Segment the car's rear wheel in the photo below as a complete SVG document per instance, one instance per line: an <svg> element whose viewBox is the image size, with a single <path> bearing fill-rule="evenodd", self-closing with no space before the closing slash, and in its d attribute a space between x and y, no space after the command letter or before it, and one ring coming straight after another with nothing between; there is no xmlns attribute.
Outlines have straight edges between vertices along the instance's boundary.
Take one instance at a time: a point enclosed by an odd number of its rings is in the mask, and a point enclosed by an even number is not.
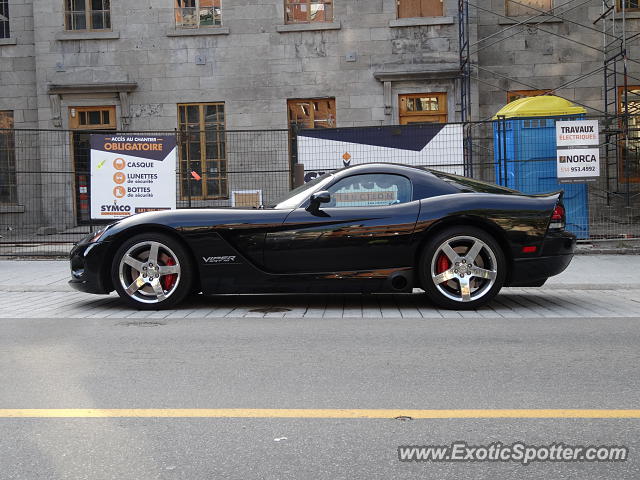
<svg viewBox="0 0 640 480"><path fill-rule="evenodd" d="M457 226L448 228L438 233L428 241L423 250L419 265L421 284L430 300L438 306L451 309L474 309L486 304L501 290L506 277L506 263L504 253L494 238L479 228L468 226Z"/></svg>
<svg viewBox="0 0 640 480"><path fill-rule="evenodd" d="M137 235L124 242L117 251L113 261L111 273L114 287L123 301L132 307L144 310L156 310L168 308L175 306L191 292L193 271L188 253L180 242L168 235L160 233L150 233Z"/></svg>

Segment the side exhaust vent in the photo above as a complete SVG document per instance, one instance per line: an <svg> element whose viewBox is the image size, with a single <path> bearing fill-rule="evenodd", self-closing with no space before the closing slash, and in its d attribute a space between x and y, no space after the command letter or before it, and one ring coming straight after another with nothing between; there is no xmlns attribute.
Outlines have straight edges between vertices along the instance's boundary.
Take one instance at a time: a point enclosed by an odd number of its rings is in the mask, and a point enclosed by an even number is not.
<svg viewBox="0 0 640 480"><path fill-rule="evenodd" d="M400 290L404 290L407 286L408 285L408 281L406 277L402 274L398 274L391 278L391 284L393 288L394 289L400 291Z"/></svg>

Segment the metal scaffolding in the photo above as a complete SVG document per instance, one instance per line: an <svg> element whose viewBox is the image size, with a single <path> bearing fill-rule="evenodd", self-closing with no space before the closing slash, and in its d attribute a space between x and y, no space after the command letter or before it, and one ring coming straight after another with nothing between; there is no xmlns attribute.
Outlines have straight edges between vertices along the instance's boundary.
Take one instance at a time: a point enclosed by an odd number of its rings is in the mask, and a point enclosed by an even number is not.
<svg viewBox="0 0 640 480"><path fill-rule="evenodd" d="M602 0L602 13L593 23L601 25L603 35L604 75L604 108L606 117L604 130L605 136L605 164L608 189L608 204L614 195L624 195L626 207L630 206L631 194L629 180L621 185L619 173L623 173L625 178L629 178L629 162L626 156L631 153L629 138L629 80L627 46L630 39L626 27L626 9L617 10L615 0Z"/></svg>
<svg viewBox="0 0 640 480"><path fill-rule="evenodd" d="M602 14L591 24L581 23L567 15L592 4L594 0L556 0L552 9L547 10L533 6L523 0L509 0L510 4L525 7L532 14L514 19L503 13L494 10L482 0L458 0L460 66L460 107L462 122L469 122L473 117L471 97L472 82L508 92L496 79L521 88L544 91L557 95L558 91L577 84L589 77L602 74L604 95L603 109L582 103L580 98L565 98L596 113L605 115L604 127L605 139L604 152L606 164L607 192L607 203L611 203L611 196L624 196L626 207L634 195L630 187L630 179L635 173L629 171L631 160L638 161L640 141L630 141L640 136L630 137L630 117L640 113L629 111L629 96L634 94L639 101L640 96L629 92L629 81L640 84L640 78L629 73L629 64L640 64L640 62L629 57L629 43L640 38L640 33L630 34L627 30L626 8L630 8L631 0L602 0ZM531 80L512 77L483 66L477 60L479 52L533 30L554 36L571 45L592 51L596 51L603 60L602 65L587 72L581 72L557 85L537 85ZM477 14L493 15L499 20L509 20L497 31L484 37L470 38L470 8ZM548 28L544 24L550 19L562 21L567 25L602 35L603 45L591 45L575 38L561 29Z"/></svg>

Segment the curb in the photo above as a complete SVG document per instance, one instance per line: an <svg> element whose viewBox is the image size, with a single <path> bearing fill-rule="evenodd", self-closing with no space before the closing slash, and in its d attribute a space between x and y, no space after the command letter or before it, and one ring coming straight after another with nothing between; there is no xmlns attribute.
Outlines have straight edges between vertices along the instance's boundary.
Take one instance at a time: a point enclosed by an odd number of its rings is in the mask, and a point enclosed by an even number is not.
<svg viewBox="0 0 640 480"><path fill-rule="evenodd" d="M550 283L539 287L503 287L502 291L507 292L512 289L524 289L529 291L544 290L572 290L583 291L587 290L600 291L635 290L638 288L638 284L630 283L622 283L602 285L578 283ZM29 285L25 286L5 285L0 285L0 292L13 293L36 293L40 292L59 293L83 293L75 290L66 285ZM273 295L280 296L290 295L294 298L300 295L306 295L297 293L289 294L285 293L273 294ZM347 294L355 296L362 294L354 293ZM376 295L389 295L385 293L375 294ZM412 294L417 294L422 293L414 291ZM104 297L109 295L98 295ZM93 294L85 294L87 295L94 296ZM256 294L246 294L250 296ZM406 294L396 294L400 296ZM264 294L268 296L272 294Z"/></svg>

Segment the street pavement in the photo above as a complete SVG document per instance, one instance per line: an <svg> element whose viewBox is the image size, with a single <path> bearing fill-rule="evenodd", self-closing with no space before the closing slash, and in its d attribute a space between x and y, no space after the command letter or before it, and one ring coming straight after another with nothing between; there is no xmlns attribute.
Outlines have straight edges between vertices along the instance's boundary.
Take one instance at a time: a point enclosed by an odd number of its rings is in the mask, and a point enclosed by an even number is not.
<svg viewBox="0 0 640 480"><path fill-rule="evenodd" d="M539 289L506 289L488 307L468 313L435 309L420 295L269 295L192 297L183 308L161 312L136 312L122 307L115 296L92 296L68 289L68 263L53 261L0 261L0 408L0 479L452 479L640 479L640 292L637 288L640 256L588 256L577 256L567 271ZM630 459L620 463L580 462L495 463L399 462L397 448L404 445L443 445L456 441L477 445L522 441L534 445L623 445L630 448ZM452 411L446 418L357 418L357 412L369 409ZM254 409L274 409L248 419L226 412L203 418L172 418L166 409L234 409L246 413ZM469 411L519 410L515 418L455 417ZM123 418L91 417L79 409L124 409ZM596 409L611 418L569 418L565 410ZM526 417L541 409L555 409L559 418L535 419ZM41 409L42 418L14 418L15 410ZM67 418L56 418L54 409L73 409ZM286 409L302 409L290 418L277 418ZM619 409L637 412L634 418L622 418ZM322 418L322 411L337 412L342 418ZM139 409L162 409L146 418Z"/></svg>
<svg viewBox="0 0 640 480"><path fill-rule="evenodd" d="M621 409L638 408L640 344L636 318L584 319L457 319L338 319L236 318L164 320L153 325L141 320L48 318L0 320L1 384L0 401L1 408L141 408L406 409L557 408ZM3 479L363 479L637 479L640 475L640 419L413 419L301 418L0 418L0 463ZM623 445L630 448L630 459L622 463L540 463L524 466L514 463L399 463L397 446L443 444L461 440L473 445L522 441L535 445Z"/></svg>

